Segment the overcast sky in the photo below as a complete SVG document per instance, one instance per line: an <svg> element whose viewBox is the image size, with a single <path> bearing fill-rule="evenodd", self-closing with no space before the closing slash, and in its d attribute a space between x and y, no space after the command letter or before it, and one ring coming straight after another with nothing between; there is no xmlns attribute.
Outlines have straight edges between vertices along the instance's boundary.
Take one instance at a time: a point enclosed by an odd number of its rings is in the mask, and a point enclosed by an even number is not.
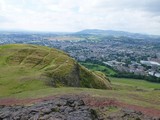
<svg viewBox="0 0 160 120"><path fill-rule="evenodd" d="M21 30L44 31L67 31L65 32L78 31L84 29L96 29L117 30L121 30L125 31L134 32L154 34L160 34L160 0L0 0L0 30Z"/></svg>

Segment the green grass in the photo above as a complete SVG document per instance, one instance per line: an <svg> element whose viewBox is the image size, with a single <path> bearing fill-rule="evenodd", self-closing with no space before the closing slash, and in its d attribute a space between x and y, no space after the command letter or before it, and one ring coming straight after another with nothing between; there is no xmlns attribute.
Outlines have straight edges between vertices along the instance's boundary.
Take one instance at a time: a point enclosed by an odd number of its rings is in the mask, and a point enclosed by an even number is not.
<svg viewBox="0 0 160 120"><path fill-rule="evenodd" d="M36 89L18 92L13 94L7 95L5 95L1 93L0 98L15 98L19 99L32 98L38 98L56 95L73 94L88 94L94 97L103 97L115 99L122 102L134 105L142 106L148 108L152 108L160 110L160 90L154 90L154 89L159 87L159 84L155 85L152 83L144 81L144 83L143 84L138 84L139 83L139 81L131 79L127 79L131 81L126 83L125 79L110 78L112 83L113 88L116 88L112 90L103 90L99 89L83 88L68 87L52 88L50 87L46 88ZM119 80L123 80L121 82L117 81ZM146 87L145 84L148 84ZM138 87L137 88L137 83L138 85ZM134 81L134 85L133 83ZM140 87L140 91L139 89Z"/></svg>
<svg viewBox="0 0 160 120"><path fill-rule="evenodd" d="M12 94L13 95L2 97L5 98L15 98L19 99L32 98L38 98L51 96L56 95L73 94L88 94L94 97L104 97L108 98L117 99L118 101L134 105L143 106L143 107L159 109L160 111L160 91L153 91L155 90L149 91L140 91L124 89L114 90L105 90L86 88L78 88L66 87L62 87L60 88L48 88L36 90L29 91L25 91L20 93Z"/></svg>
<svg viewBox="0 0 160 120"><path fill-rule="evenodd" d="M22 67L14 66L9 66L7 67L0 67L1 74L0 75L0 91L1 89L0 94L1 92L0 97L3 96L10 95L25 91L30 90L36 90L44 88L47 88L47 85L45 85L44 81L39 79L39 72L38 72L33 69L29 69L21 66Z"/></svg>
<svg viewBox="0 0 160 120"><path fill-rule="evenodd" d="M156 83L150 82L143 80L134 79L126 78L116 78L110 77L111 83L115 85L127 86L132 87L146 89L160 89L160 83Z"/></svg>
<svg viewBox="0 0 160 120"><path fill-rule="evenodd" d="M93 71L100 71L104 73L109 76L114 75L117 73L115 71L111 69L106 66L95 64L87 62L81 62L82 65L89 69Z"/></svg>

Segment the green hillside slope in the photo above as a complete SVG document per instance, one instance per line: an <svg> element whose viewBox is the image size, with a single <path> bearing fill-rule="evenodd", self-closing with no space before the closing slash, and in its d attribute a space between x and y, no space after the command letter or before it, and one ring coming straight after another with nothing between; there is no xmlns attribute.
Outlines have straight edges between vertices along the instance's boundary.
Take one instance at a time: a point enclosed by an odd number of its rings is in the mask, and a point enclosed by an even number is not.
<svg viewBox="0 0 160 120"><path fill-rule="evenodd" d="M77 87L99 88L102 89L111 89L110 84L107 79L102 73L96 72L92 72L80 65L73 59L71 58L65 53L56 49L45 47L33 45L12 44L10 45L1 45L0 48L0 90L5 94L13 94L24 91L31 90L40 89L50 87L68 86Z"/></svg>

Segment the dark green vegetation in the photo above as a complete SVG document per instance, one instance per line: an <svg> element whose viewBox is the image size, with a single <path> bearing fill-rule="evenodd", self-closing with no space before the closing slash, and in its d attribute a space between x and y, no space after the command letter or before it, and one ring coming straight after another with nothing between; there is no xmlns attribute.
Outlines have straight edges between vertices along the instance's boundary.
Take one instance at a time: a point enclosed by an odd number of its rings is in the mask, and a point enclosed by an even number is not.
<svg viewBox="0 0 160 120"><path fill-rule="evenodd" d="M116 74L112 77L123 78L128 78L140 80L145 80L151 82L160 83L160 78L153 76L150 75L146 76L142 75L136 75L132 73L124 72L117 72L117 74Z"/></svg>
<svg viewBox="0 0 160 120"><path fill-rule="evenodd" d="M33 45L12 44L10 45L6 45L0 46L0 86L1 94L0 96L4 96L23 92L23 91L43 89L51 87L70 86L75 87L79 87L98 88L105 89L110 88L110 84L107 79L103 74L104 73L94 72L90 71L77 63L74 59L71 58L65 53L56 49L51 49L51 48Z"/></svg>

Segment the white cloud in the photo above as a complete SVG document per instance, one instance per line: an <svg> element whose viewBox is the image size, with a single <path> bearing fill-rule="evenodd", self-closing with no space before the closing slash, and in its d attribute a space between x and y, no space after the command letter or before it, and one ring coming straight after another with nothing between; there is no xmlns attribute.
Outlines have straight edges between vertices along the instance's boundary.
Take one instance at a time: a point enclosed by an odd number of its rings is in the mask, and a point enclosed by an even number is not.
<svg viewBox="0 0 160 120"><path fill-rule="evenodd" d="M138 32L154 34L160 34L160 13L159 4L160 4L159 0L123 0L119 1L115 0L0 0L0 29L19 29L28 30L51 31L77 31L83 29L89 28L108 29L121 30L134 32Z"/></svg>

